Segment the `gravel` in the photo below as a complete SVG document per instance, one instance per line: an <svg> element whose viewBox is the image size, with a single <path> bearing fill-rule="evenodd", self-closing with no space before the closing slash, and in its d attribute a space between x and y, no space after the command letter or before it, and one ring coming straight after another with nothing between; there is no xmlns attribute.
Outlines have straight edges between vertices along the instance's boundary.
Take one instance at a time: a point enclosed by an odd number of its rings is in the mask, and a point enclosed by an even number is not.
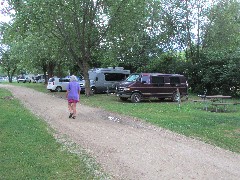
<svg viewBox="0 0 240 180"><path fill-rule="evenodd" d="M0 84L0 88L6 88L11 91L14 97L19 99L25 107L29 109L37 116L43 119L61 136L65 136L88 152L102 167L105 172L111 175L112 179L129 179L148 180L171 179L223 179L240 180L240 155L205 143L198 140L181 135L149 124L134 118L120 115L97 108L88 107L80 103L77 104L77 119L68 119L67 101L63 98L59 98L51 94L42 93L28 88L12 86L13 85Z"/></svg>

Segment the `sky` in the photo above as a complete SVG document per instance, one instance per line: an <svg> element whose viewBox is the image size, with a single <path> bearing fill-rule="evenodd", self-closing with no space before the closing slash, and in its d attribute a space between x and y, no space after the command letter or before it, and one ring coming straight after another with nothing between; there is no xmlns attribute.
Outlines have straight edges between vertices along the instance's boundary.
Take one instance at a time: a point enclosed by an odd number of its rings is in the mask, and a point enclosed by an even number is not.
<svg viewBox="0 0 240 180"><path fill-rule="evenodd" d="M6 0L1 0L0 5L0 22L6 22L6 23L10 21L11 20L10 16L3 12L6 11L6 8L8 5Z"/></svg>

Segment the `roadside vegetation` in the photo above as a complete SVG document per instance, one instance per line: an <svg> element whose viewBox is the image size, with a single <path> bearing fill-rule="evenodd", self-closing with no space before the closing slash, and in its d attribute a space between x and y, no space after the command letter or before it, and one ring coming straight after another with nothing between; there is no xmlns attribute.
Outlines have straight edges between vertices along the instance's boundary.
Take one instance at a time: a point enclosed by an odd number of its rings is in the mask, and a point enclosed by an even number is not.
<svg viewBox="0 0 240 180"><path fill-rule="evenodd" d="M81 96L81 103L91 106L102 108L107 110L125 115L136 117L145 121L170 130L191 137L199 139L203 141L220 147L235 152L240 153L240 105L233 106L229 106L226 112L211 112L211 106L209 106L209 111L203 110L205 104L197 103L193 103L192 100L198 98L197 95L193 94L189 96L189 100L183 100L179 108L179 103L174 103L170 101L160 101L152 98L151 101L144 101L140 103L131 103L130 101L124 102L119 100L115 95L99 94L93 96L87 97L83 94ZM54 94L46 90L45 85L41 84L31 84L17 83L13 85L25 86L50 94ZM59 96L65 97L65 92L53 92ZM239 99L235 100L231 99L228 101L239 101Z"/></svg>
<svg viewBox="0 0 240 180"><path fill-rule="evenodd" d="M10 92L1 88L0 89L0 111L1 109L0 118L0 140L1 144L0 153L0 157L1 161L0 166L0 179L100 179L106 175L100 172L99 166L83 150L79 150L79 147L69 141L64 144L63 142L56 142L56 139L53 137L54 133L47 125L44 121L36 117L21 105L19 101L12 96ZM78 148L78 153L70 153L70 151L75 152ZM30 87L38 87L35 83ZM58 137L58 141L62 141L60 136ZM66 142L66 137L62 137L63 138Z"/></svg>

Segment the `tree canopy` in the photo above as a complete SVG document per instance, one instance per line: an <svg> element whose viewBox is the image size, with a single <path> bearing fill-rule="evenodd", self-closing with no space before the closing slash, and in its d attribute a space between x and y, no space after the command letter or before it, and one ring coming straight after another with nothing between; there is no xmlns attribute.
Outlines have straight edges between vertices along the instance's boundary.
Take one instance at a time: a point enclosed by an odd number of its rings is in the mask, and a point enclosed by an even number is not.
<svg viewBox="0 0 240 180"><path fill-rule="evenodd" d="M240 84L238 76L240 35L240 2L236 0L188 0L182 1L174 0L72 0L4 0L5 5L1 12L9 11L14 19L8 24L2 24L2 38L1 43L9 48L1 52L1 66L6 66L6 61L15 62L16 66L15 72L25 69L29 71L39 71L53 75L62 76L74 73L82 73L86 80L86 93L90 94L90 87L88 73L88 69L96 67L122 66L132 72L148 72L181 73L188 77L191 90L199 93L205 89L210 93L220 92L225 93L229 92L235 95L240 95Z"/></svg>

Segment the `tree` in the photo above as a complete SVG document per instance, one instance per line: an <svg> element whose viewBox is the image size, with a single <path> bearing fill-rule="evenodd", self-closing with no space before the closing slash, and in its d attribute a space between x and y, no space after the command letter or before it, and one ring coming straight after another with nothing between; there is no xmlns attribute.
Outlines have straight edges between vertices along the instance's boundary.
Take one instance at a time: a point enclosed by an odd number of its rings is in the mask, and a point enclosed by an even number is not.
<svg viewBox="0 0 240 180"><path fill-rule="evenodd" d="M228 49L230 50L234 50L239 49L240 43L240 37L239 33L240 25L240 15L239 17L240 9L240 5L239 1L233 0L221 0L215 5L213 7L209 12L208 19L209 21L206 27L205 34L203 41L203 48L209 48L213 50L214 49L219 51Z"/></svg>
<svg viewBox="0 0 240 180"><path fill-rule="evenodd" d="M11 54L10 50L2 50L1 53L1 57L2 55L0 62L0 66L2 67L3 71L7 73L8 77L10 83L12 83L12 79L15 74L15 73L17 69L17 65L19 62L18 60L11 56Z"/></svg>
<svg viewBox="0 0 240 180"><path fill-rule="evenodd" d="M93 55L99 52L100 46L104 41L108 33L119 25L119 20L123 20L121 17L130 15L125 13L131 12L135 5L135 1L119 0L110 1L96 0L67 1L60 0L58 1L34 0L36 1L11 1L11 4L16 11L15 22L16 27L21 33L29 31L43 31L47 33L50 33L63 44L65 45L65 52L67 52L82 70L86 80L86 93L89 94L90 89L88 77L88 70L91 64L93 64ZM120 23L128 24L124 22L129 20L129 23L133 23L129 17Z"/></svg>

